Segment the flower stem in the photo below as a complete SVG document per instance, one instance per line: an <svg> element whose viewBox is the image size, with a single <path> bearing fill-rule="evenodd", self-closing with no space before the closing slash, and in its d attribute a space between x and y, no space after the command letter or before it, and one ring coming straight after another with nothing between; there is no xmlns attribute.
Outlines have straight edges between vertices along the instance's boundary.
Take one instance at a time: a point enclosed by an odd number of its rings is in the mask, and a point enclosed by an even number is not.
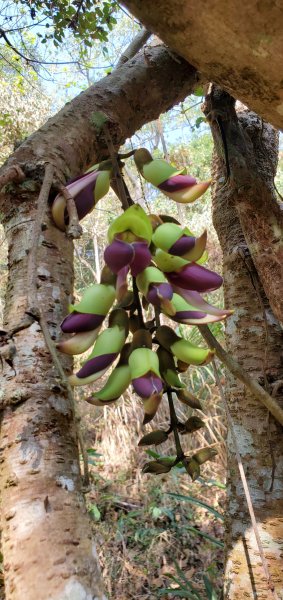
<svg viewBox="0 0 283 600"><path fill-rule="evenodd" d="M184 458L184 454L183 450L181 446L180 440L177 427L178 425L178 419L175 410L174 403L171 390L167 388L167 395L169 404L170 416L170 428L173 430L176 448L178 462Z"/></svg>
<svg viewBox="0 0 283 600"><path fill-rule="evenodd" d="M137 310L139 320L139 324L140 328L145 328L145 326L143 317L143 313L139 295L139 291L136 283L136 279L137 278L133 277L133 290L135 303Z"/></svg>

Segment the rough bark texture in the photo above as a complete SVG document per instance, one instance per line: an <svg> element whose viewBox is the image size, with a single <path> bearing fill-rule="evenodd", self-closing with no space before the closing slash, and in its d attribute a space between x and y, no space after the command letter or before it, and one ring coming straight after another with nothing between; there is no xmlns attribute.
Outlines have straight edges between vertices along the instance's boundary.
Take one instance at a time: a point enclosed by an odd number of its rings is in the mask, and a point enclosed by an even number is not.
<svg viewBox="0 0 283 600"><path fill-rule="evenodd" d="M104 600L91 529L81 492L75 419L70 404L46 347L38 323L34 322L30 327L18 331L10 341L8 364L4 361L0 395L2 411L0 444L1 460L0 486L2 498L1 522L4 558L6 600ZM29 178L17 186L9 186L0 197L0 207L9 247L9 280L7 293L4 326L7 331L14 330L24 316L27 305L27 271L28 255L33 243L33 227L36 216L37 201L43 163L55 165L57 176L62 178L76 175L89 164L101 159L101 152L90 119L92 111L103 110L110 119L115 145L119 145L145 122L156 117L190 92L198 80L195 70L184 63L176 63L163 48L154 48L123 66L70 103L58 114L21 146L8 161L8 165L20 163ZM53 224L47 215L42 226L42 238L38 253L38 295L51 335L55 339L59 332L59 324L72 297L73 268L72 263L72 243ZM70 369L70 361L66 357L63 362L66 370ZM12 355L15 369L10 367Z"/></svg>
<svg viewBox="0 0 283 600"><path fill-rule="evenodd" d="M211 89L205 100L204 111L210 123L217 153L223 158L226 168L225 174L227 191L233 198L243 231L249 250L274 314L283 324L283 300L282 296L283 280L283 213L277 200L273 182L277 165L277 152L272 139L277 135L270 124L264 124L255 113L249 113L249 123L244 126L239 122L235 109L235 102L233 98L216 86L210 86Z"/></svg>
<svg viewBox="0 0 283 600"><path fill-rule="evenodd" d="M235 308L235 314L227 320L226 332L228 349L249 373L272 392L272 384L283 377L282 354L282 331L271 310L259 280L257 272L250 256L237 211L237 193L232 194L229 185L223 186L225 171L222 160L215 156L214 163L213 209L214 221L224 255L224 280L226 305ZM283 547L283 467L282 458L283 452L282 429L240 382L228 376L226 392L242 458L251 493L260 535L271 574L279 597L283 597L282 551ZM252 528L231 437L228 433L228 490L225 586L224 596L226 600L241 600L246 597L261 600L270 598ZM261 152L254 157L259 169L265 168L267 184L272 188L274 163L276 159L277 137L273 129L266 123L261 140ZM241 126L258 150L258 124L253 113L243 113L240 118ZM246 194L254 194L251 188ZM280 402L278 394L275 398ZM270 166L270 151L272 159Z"/></svg>
<svg viewBox="0 0 283 600"><path fill-rule="evenodd" d="M251 0L240 4L235 0L216 0L209 2L202 0L154 0L123 0L123 4L147 27L156 34L172 49L194 66L210 81L214 81L278 128L283 127L283 99L282 70L283 38L282 34L283 12L282 3L262 0Z"/></svg>

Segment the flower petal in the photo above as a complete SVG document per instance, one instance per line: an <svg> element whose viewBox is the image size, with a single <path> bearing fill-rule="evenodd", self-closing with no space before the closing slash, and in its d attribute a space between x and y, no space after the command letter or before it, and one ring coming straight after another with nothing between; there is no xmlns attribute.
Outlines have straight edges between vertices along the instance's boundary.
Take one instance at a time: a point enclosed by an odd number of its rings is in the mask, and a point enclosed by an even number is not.
<svg viewBox="0 0 283 600"><path fill-rule="evenodd" d="M83 188L75 197L74 199L77 210L79 220L83 219L84 217L92 211L95 205L94 190L95 183L91 182Z"/></svg>
<svg viewBox="0 0 283 600"><path fill-rule="evenodd" d="M87 361L86 362L81 369L77 372L76 376L79 378L84 378L101 371L107 368L111 365L118 355L118 353L109 353L97 356Z"/></svg>
<svg viewBox="0 0 283 600"><path fill-rule="evenodd" d="M121 302L126 295L128 291L128 285L127 278L129 270L129 266L125 266L117 273L116 288L116 297L118 302Z"/></svg>
<svg viewBox="0 0 283 600"><path fill-rule="evenodd" d="M67 182L66 187L70 194L75 198L84 188L90 184L94 187L96 179L97 179L98 175L98 171L92 171L92 172L81 175L74 178Z"/></svg>
<svg viewBox="0 0 283 600"><path fill-rule="evenodd" d="M151 396L143 401L144 413L144 418L143 423L144 425L150 422L154 417L157 411L162 398L162 391L159 393L155 393Z"/></svg>
<svg viewBox="0 0 283 600"><path fill-rule="evenodd" d="M180 175L175 175L169 178L157 186L163 191L172 193L192 186L196 184L197 180L193 176L189 175L185 175L179 174Z"/></svg>
<svg viewBox="0 0 283 600"><path fill-rule="evenodd" d="M65 333L78 333L91 331L99 327L105 318L104 315L81 313L74 311L66 317L61 324L61 330Z"/></svg>
<svg viewBox="0 0 283 600"><path fill-rule="evenodd" d="M81 354L87 351L97 338L99 330L99 326L97 329L92 330L88 332L75 333L72 337L67 340L64 340L56 344L57 349L61 352L71 355L76 355Z"/></svg>
<svg viewBox="0 0 283 600"><path fill-rule="evenodd" d="M163 299L171 300L173 296L173 291L172 287L170 283L162 283L158 284L151 284L148 291L146 298L150 303L154 305L159 307L160 306Z"/></svg>
<svg viewBox="0 0 283 600"><path fill-rule="evenodd" d="M163 384L161 379L153 373L150 372L142 376L132 380L132 384L136 393L142 398L148 398L154 394L160 394L163 389Z"/></svg>
<svg viewBox="0 0 283 600"><path fill-rule="evenodd" d="M209 292L218 289L223 283L222 277L216 273L195 263L190 263L182 268L177 272L167 272L166 275L171 284L175 286L189 290L194 290L198 292Z"/></svg>
<svg viewBox="0 0 283 600"><path fill-rule="evenodd" d="M174 291L184 298L190 305L194 306L197 310L203 311L207 314L222 317L228 316L233 314L234 310L229 310L221 309L210 304L202 298L202 296L196 291L189 290L185 289L175 286L174 286Z"/></svg>
<svg viewBox="0 0 283 600"><path fill-rule="evenodd" d="M184 235L176 241L169 249L168 252L173 255L178 256L182 256L186 253L194 248L196 240L196 239L197 238Z"/></svg>
<svg viewBox="0 0 283 600"><path fill-rule="evenodd" d="M211 181L201 182L191 186L175 192L167 192L163 190L163 193L173 200L177 202L186 204L193 202L204 194L210 185Z"/></svg>
<svg viewBox="0 0 283 600"><path fill-rule="evenodd" d="M148 267L152 259L150 251L146 242L133 242L132 246L134 250L134 256L133 260L131 264L131 274L135 277L147 267Z"/></svg>
<svg viewBox="0 0 283 600"><path fill-rule="evenodd" d="M104 255L104 259L106 263L113 273L117 273L124 267L131 264L134 258L135 252L132 244L129 244L123 241L115 239L105 250Z"/></svg>

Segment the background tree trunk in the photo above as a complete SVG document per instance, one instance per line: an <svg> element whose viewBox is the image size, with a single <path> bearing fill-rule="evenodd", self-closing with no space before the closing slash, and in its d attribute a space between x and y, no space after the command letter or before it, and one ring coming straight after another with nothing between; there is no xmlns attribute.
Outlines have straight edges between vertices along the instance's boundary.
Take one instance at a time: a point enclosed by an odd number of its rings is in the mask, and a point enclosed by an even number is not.
<svg viewBox="0 0 283 600"><path fill-rule="evenodd" d="M223 268L226 306L235 308L235 314L227 320L226 335L228 349L247 372L271 392L272 384L283 377L282 358L282 331L271 310L250 255L236 208L238 199L236 192L232 193L229 184L223 185L226 173L223 160L215 156L213 163L213 212L214 222L223 252L224 260ZM282 429L259 403L251 395L242 384L228 375L226 393L244 466L250 489L264 551L277 592L281 598L283 587L282 558L283 532L283 481L282 456L283 452ZM270 598L252 528L235 456L235 449L228 433L228 484L227 535L225 581L225 599L241 599L245 598L264 599ZM254 159L259 169L263 168L268 186L273 187L273 172L276 161L277 135L271 126L264 124L263 135L259 136L261 124L253 113L243 112L240 116L240 123L244 131L248 133L254 148ZM257 203L251 188L247 202Z"/></svg>
<svg viewBox="0 0 283 600"><path fill-rule="evenodd" d="M57 179L79 174L89 163L98 161L102 153L90 120L92 111L104 111L110 120L114 142L117 147L142 124L154 118L190 93L198 80L195 70L183 61L176 63L164 48L155 48L129 62L71 102L20 147L8 161L8 165L20 163L28 179L19 185L8 185L0 198L0 207L9 247L9 278L6 301L4 328L8 332L17 331L13 337L6 336L11 350L1 378L1 435L0 439L1 461L0 485L2 500L1 520L4 560L6 600L104 600L90 524L82 495L75 419L65 390L47 349L38 323L34 322L24 330L17 326L26 314L28 285L27 274L28 256L34 242L34 225L43 164L50 163L55 166ZM37 260L38 296L52 339L58 335L59 325L72 298L73 267L72 244L53 224L48 215L44 219ZM62 361L67 373L71 366L71 361L65 357ZM10 367L12 355L14 368Z"/></svg>
<svg viewBox="0 0 283 600"><path fill-rule="evenodd" d="M220 156L224 156L226 168L225 178L229 184L228 188L233 198L248 247L266 295L273 311L281 323L283 323L283 301L282 297L283 275L282 265L283 261L283 213L276 199L276 195L273 181L276 173L277 161L277 150L272 142L277 135L274 131L270 133L271 126L263 126L262 120L254 113L250 113L249 124L244 129L239 121L235 109L235 100L219 87L212 85L205 99L203 110L209 120L217 152Z"/></svg>
<svg viewBox="0 0 283 600"><path fill-rule="evenodd" d="M283 107L282 64L283 46L282 25L283 15L281 2L265 2L261 0L251 0L239 6L237 0L218 0L208 3L202 0L144 0L123 0L123 4L149 29L156 34L173 50L197 68L207 80L217 83L234 96L242 101L276 127L283 128Z"/></svg>

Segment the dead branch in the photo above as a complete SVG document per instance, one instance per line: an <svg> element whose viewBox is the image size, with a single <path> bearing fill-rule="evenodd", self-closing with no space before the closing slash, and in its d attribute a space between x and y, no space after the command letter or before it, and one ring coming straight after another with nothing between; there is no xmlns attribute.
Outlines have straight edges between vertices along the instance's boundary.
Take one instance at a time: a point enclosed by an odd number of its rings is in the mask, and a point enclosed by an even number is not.
<svg viewBox="0 0 283 600"><path fill-rule="evenodd" d="M19 183L25 179L26 177L24 173L19 165L13 165L7 169L0 177L0 190L5 185L9 183Z"/></svg>
<svg viewBox="0 0 283 600"><path fill-rule="evenodd" d="M83 230L80 224L79 225L79 220L76 205L74 199L66 187L62 185L59 188L60 193L62 194L66 201L66 205L69 221L67 228L67 236L72 239L78 239L81 237Z"/></svg>
<svg viewBox="0 0 283 600"><path fill-rule="evenodd" d="M122 65L135 56L137 53L144 45L151 36L151 32L146 28L142 28L140 32L136 35L134 39L122 54L119 59L117 63L116 68L120 67Z"/></svg>
<svg viewBox="0 0 283 600"><path fill-rule="evenodd" d="M234 376L241 381L250 391L257 400L266 407L277 421L283 426L283 411L279 405L275 401L259 384L256 380L252 379L236 360L225 351L214 336L207 325L198 325L201 334L210 347L215 350L216 355Z"/></svg>

